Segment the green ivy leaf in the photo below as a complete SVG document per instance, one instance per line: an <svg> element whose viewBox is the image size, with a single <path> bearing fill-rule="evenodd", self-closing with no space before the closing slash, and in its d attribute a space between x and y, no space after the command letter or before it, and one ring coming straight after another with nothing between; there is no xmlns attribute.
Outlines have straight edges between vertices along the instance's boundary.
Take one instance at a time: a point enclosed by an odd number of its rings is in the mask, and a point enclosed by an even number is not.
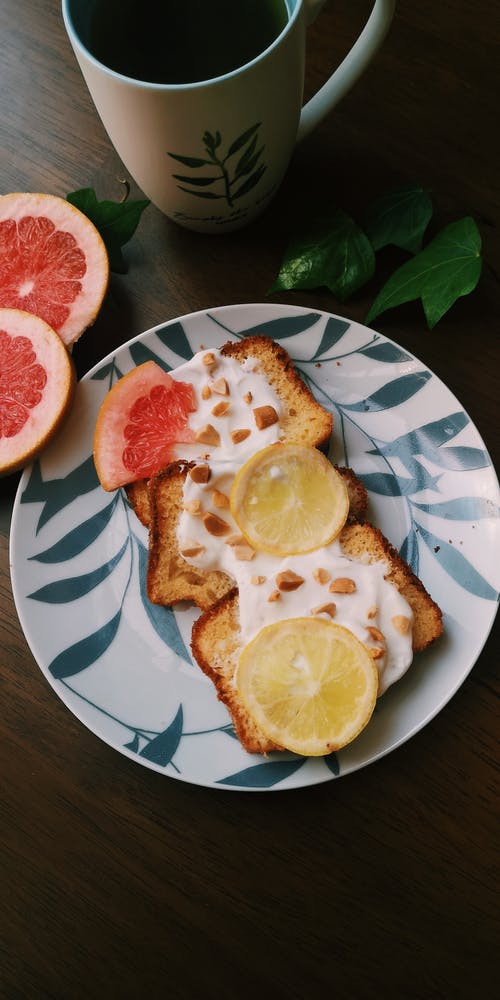
<svg viewBox="0 0 500 1000"><path fill-rule="evenodd" d="M429 330L431 330L458 298L472 292L478 283L482 267L480 234L476 224L472 218L466 217L447 226L419 253L396 270L380 291L367 315L365 322L369 324L373 319L385 311L401 304L421 298Z"/></svg>
<svg viewBox="0 0 500 1000"><path fill-rule="evenodd" d="M314 289L325 285L340 301L344 301L372 277L375 269L375 255L370 242L363 231L349 215L338 209L328 216L313 220L304 230L291 240L286 250L277 279L269 292L296 289Z"/></svg>
<svg viewBox="0 0 500 1000"><path fill-rule="evenodd" d="M127 267L121 249L123 245L129 241L135 232L143 211L150 203L148 199L142 200L117 202L108 200L98 201L94 190L90 188L84 188L71 193L66 196L68 201L83 212L94 224L100 233L107 249L111 270L120 273L126 273Z"/></svg>
<svg viewBox="0 0 500 1000"><path fill-rule="evenodd" d="M367 209L364 220L364 228L375 251L379 250L389 245L394 245L415 255L421 248L424 234L433 213L432 201L428 193L419 185L411 184L389 192L374 201Z"/></svg>

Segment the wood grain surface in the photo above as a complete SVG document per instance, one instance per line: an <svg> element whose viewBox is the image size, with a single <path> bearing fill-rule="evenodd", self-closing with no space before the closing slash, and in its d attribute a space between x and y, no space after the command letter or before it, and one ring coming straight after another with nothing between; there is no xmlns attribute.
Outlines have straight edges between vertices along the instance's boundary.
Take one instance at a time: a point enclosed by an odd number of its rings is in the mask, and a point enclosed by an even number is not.
<svg viewBox="0 0 500 1000"><path fill-rule="evenodd" d="M18 623L10 586L8 544L11 512L19 476L0 482L0 757L0 996L6 1000L61 998L227 998L267 996L292 1000L398 998L458 1000L493 996L498 975L498 709L499 625L495 625L470 676L439 715L403 747L364 770L318 787L280 794L217 792L168 779L119 755L82 726L61 703L38 669ZM126 250L128 274L114 277L101 316L73 352L80 376L115 346L157 323L200 309L238 302L279 301L337 312L361 321L385 272L395 265L391 252L385 253L375 283L344 305L325 290L267 297L298 208L307 199L327 200L358 216L370 199L400 182L418 181L431 190L435 206L434 229L468 214L477 219L483 239L485 267L478 291L458 302L432 332L427 331L418 302L381 316L376 328L415 354L446 383L475 422L498 469L498 402L500 391L500 189L498 120L500 15L492 0L399 0L393 28L372 67L340 106L297 151L278 196L266 215L245 231L229 236L204 237L177 228L151 206ZM58 0L2 0L0 14L0 192L27 190L60 194L91 185L100 198L118 198L125 173L98 119L65 35ZM368 0L330 1L309 33L306 93L316 90L355 38L370 9Z"/></svg>

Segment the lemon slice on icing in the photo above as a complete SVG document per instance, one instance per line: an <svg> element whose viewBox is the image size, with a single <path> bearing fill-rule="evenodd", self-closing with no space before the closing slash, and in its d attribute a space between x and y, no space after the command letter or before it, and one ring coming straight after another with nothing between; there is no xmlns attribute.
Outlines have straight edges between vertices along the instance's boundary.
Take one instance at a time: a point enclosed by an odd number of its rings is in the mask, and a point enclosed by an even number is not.
<svg viewBox="0 0 500 1000"><path fill-rule="evenodd" d="M236 675L236 683L241 699L250 715L265 735L279 746L302 755L320 756L341 748L352 741L368 723L375 705L378 687L378 673L372 658L362 643L346 628L318 618L297 618L284 620L265 626L241 652Z"/></svg>
<svg viewBox="0 0 500 1000"><path fill-rule="evenodd" d="M343 478L320 451L315 448L292 444L273 444L259 451L244 464L235 477L230 496L231 512L242 533L255 549L279 555L305 553L326 545L338 535L346 521L349 508L349 497Z"/></svg>

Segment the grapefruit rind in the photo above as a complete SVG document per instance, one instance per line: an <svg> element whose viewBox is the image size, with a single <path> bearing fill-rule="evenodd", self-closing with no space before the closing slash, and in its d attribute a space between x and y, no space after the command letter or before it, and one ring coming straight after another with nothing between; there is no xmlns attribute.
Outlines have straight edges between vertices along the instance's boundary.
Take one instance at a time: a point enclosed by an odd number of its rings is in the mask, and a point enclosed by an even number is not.
<svg viewBox="0 0 500 1000"><path fill-rule="evenodd" d="M157 472L167 464L171 457L170 450L172 445L181 441L187 442L193 440L194 435L187 425L187 416L183 428L176 427L176 435L166 436L163 459L150 466L147 472L143 469L135 469L124 463L124 452L128 450L131 416L134 406L144 398L148 401L150 394L159 388L164 387L170 392L175 391L176 381L155 362L151 360L143 363L120 378L111 388L101 404L97 417L94 434L94 464L102 487L108 492ZM151 454L153 455L155 443L151 434ZM193 404L190 408L195 409L193 393Z"/></svg>
<svg viewBox="0 0 500 1000"><path fill-rule="evenodd" d="M94 321L101 307L109 283L109 261L105 245L98 230L86 215L63 198L50 194L16 192L0 196L0 307L15 308L38 315L53 327L67 346L75 342ZM81 261L82 267L74 268L75 257ZM50 252L53 252L53 268L50 267Z"/></svg>
<svg viewBox="0 0 500 1000"><path fill-rule="evenodd" d="M4 331L10 338L26 337L31 343L38 364L45 368L46 382L40 394L40 401L31 408L27 407L27 417L21 429L13 436L7 437L2 432L2 421L0 415L0 475L5 476L21 469L37 456L54 436L64 420L71 406L76 378L73 364L66 348L57 333L40 318L22 311L0 308L0 331ZM7 411L9 400L2 382L3 359L0 353L0 410Z"/></svg>

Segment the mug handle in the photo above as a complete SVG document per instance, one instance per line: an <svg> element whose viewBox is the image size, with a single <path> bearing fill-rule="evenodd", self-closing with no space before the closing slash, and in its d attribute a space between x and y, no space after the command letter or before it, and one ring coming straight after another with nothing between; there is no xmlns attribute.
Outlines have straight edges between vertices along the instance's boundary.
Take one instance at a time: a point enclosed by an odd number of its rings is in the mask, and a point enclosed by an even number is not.
<svg viewBox="0 0 500 1000"><path fill-rule="evenodd" d="M381 45L391 25L395 8L395 0L375 0L372 12L363 30L351 49L338 68L314 96L302 108L297 135L298 142L305 138L347 93L366 69ZM315 17L325 0L306 0L307 13L309 24Z"/></svg>

